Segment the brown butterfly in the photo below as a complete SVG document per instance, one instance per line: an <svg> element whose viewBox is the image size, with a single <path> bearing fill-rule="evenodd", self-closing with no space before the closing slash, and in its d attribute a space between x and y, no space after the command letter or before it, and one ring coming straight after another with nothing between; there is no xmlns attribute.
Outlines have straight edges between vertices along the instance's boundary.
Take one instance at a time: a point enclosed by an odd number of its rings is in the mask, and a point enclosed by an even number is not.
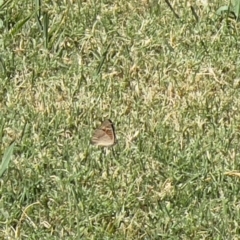
<svg viewBox="0 0 240 240"><path fill-rule="evenodd" d="M98 129L96 129L91 140L91 144L98 146L105 147L109 147L115 145L117 141L116 142L116 137L113 122L109 119L107 120L105 120Z"/></svg>

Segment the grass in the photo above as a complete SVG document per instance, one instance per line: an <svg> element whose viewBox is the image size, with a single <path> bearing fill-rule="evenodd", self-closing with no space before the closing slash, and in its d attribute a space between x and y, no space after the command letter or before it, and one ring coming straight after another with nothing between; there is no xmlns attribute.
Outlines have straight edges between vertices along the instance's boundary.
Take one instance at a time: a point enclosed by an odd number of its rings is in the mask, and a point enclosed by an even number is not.
<svg viewBox="0 0 240 240"><path fill-rule="evenodd" d="M238 220L240 216L239 186L239 137L240 108L239 32L239 24L232 19L222 18L215 13L220 6L227 5L225 1L214 1L204 6L198 1L190 6L182 1L174 1L171 9L165 1L119 1L115 3L108 1L75 1L51 2L27 1L23 3L15 0L6 2L0 6L1 53L0 62L1 156L8 156L14 146L12 157L2 160L8 167L1 177L0 202L0 239L238 239L239 233ZM111 150L99 149L89 145L93 131L105 118L110 118L115 124L118 143L114 148L115 157Z"/></svg>

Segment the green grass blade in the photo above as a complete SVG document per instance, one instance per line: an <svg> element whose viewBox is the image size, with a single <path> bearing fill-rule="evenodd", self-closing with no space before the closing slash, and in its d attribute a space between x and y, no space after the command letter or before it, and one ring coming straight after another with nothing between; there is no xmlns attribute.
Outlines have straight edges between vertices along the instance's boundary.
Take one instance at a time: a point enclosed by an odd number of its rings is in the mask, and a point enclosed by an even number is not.
<svg viewBox="0 0 240 240"><path fill-rule="evenodd" d="M11 3L11 0L7 1L4 1L6 2L0 1L0 10L2 10L3 9Z"/></svg>
<svg viewBox="0 0 240 240"><path fill-rule="evenodd" d="M43 17L43 29L44 39L44 43L46 50L48 47L48 39L49 23L49 17L47 12L44 12Z"/></svg>
<svg viewBox="0 0 240 240"><path fill-rule="evenodd" d="M0 168L0 177L2 176L5 171L8 167L12 156L14 147L14 143L12 143L7 149L5 153L4 154Z"/></svg>
<svg viewBox="0 0 240 240"><path fill-rule="evenodd" d="M111 43L109 44L108 45L105 51L103 52L101 61L100 62L97 69L96 76L100 73L103 65L106 59L108 51L111 45Z"/></svg>
<svg viewBox="0 0 240 240"><path fill-rule="evenodd" d="M226 6L222 6L215 12L219 15L220 15L224 12L227 12L229 10L229 6L228 6L224 5Z"/></svg>
<svg viewBox="0 0 240 240"><path fill-rule="evenodd" d="M234 12L238 21L239 18L240 12L240 0L236 0L234 4Z"/></svg>
<svg viewBox="0 0 240 240"><path fill-rule="evenodd" d="M30 18L34 15L32 14L31 14L25 18L17 23L16 26L15 25L11 31L11 33L13 36L20 31L21 31L22 28L25 23L30 19L32 19Z"/></svg>

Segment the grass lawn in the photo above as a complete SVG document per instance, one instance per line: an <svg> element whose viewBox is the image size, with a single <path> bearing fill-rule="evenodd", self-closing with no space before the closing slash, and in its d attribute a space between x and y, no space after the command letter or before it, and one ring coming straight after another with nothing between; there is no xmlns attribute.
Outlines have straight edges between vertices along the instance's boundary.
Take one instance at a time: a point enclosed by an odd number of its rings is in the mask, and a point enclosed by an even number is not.
<svg viewBox="0 0 240 240"><path fill-rule="evenodd" d="M229 1L170 1L172 10L167 2L154 0L112 1L71 0L67 1L24 1L10 0L0 2L0 134L2 166L9 160L7 169L2 172L0 179L0 239L112 239L117 240L156 239L177 240L217 239L230 240L239 239L240 201L240 23L229 16L215 14L219 7L227 5ZM114 122L118 143L112 148L102 148L90 145L93 132L107 118ZM5 162L6 152L13 150Z"/></svg>

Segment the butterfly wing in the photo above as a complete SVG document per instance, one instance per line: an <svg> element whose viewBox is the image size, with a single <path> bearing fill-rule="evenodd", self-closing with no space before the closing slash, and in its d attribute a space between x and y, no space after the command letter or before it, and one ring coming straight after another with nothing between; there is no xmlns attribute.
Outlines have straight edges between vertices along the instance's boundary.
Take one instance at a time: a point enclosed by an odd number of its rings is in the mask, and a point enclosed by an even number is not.
<svg viewBox="0 0 240 240"><path fill-rule="evenodd" d="M113 123L112 124L111 120L105 120L99 128L95 130L95 131L91 140L91 142L93 145L105 147L112 146L116 143L116 138Z"/></svg>

